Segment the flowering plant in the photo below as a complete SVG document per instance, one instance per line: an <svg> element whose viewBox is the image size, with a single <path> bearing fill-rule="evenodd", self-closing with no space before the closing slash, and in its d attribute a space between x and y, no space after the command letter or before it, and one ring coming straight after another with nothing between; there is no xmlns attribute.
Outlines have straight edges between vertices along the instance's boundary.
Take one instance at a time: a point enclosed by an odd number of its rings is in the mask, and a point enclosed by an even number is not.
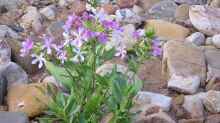
<svg viewBox="0 0 220 123"><path fill-rule="evenodd" d="M66 93L59 91L54 97L48 107L47 117L41 118L41 122L53 122L55 121L65 123L98 123L105 113L113 113L113 116L111 120L112 123L127 123L131 122L131 113L129 111L133 104L132 99L142 86L139 81L128 83L128 76L117 73L116 67L109 73L103 76L96 74L97 67L101 65L106 61L115 57L119 57L130 62L131 69L135 72L138 64L144 59L149 57L151 52L156 56L161 54L160 46L155 42L150 42L154 37L153 31L137 30L133 35L138 41L132 49L127 50L120 37L123 31L123 29L114 17L108 15L102 11L89 11L85 12L80 16L73 14L68 16L64 26L63 39L60 43L55 43L53 37L48 35L43 35L42 38L43 42L34 43L31 38L27 38L22 44L21 55L24 56L30 54L34 58L32 62L34 64L38 63L38 67L41 68L45 65L47 70L64 86ZM107 49L105 44L113 38L119 41L119 46ZM88 2L93 6L97 6L96 0L92 0Z"/></svg>

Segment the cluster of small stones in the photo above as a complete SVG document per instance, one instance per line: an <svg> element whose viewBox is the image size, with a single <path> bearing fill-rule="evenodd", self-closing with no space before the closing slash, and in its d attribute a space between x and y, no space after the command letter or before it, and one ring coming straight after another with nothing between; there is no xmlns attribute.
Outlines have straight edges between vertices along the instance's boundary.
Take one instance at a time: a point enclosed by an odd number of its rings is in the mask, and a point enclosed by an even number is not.
<svg viewBox="0 0 220 123"><path fill-rule="evenodd" d="M141 66L138 73L134 79L140 79L144 81L144 87L134 99L135 105L130 112L142 111L135 118L134 123L220 123L220 22L220 0L116 0L112 2L108 0L102 0L102 5L97 9L103 9L109 14L114 14L121 17L120 21L125 31L123 42L129 47L136 43L130 34L137 29L144 28L153 27L157 36L162 42L163 54L161 58L153 58L145 61ZM0 110L5 112L0 112L0 122L9 123L37 123L37 121L30 121L29 118L33 119L43 113L49 100L47 96L41 93L37 88L41 87L46 90L45 85L49 83L54 83L58 85L57 81L44 70L38 70L35 65L31 64L32 57L28 56L23 58L19 54L21 43L25 37L30 36L37 42L39 36L45 33L52 35L59 42L62 36L64 22L68 14L73 12L79 14L86 10L86 2L82 0L0 0ZM128 71L126 63L116 58L101 66L96 73L103 74L111 70L115 63L118 65L118 72L134 74ZM101 123L107 123L111 113L102 119ZM117 45L114 41L110 41L108 45ZM36 101L36 97L41 100L45 102ZM22 113L13 113L15 112L24 112Z"/></svg>

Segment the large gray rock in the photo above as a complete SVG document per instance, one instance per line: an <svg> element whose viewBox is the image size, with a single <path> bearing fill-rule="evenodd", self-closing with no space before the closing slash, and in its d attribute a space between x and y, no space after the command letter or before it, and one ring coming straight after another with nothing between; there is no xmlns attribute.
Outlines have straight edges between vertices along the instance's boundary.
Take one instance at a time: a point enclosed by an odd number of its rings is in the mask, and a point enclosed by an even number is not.
<svg viewBox="0 0 220 123"><path fill-rule="evenodd" d="M207 80L218 79L220 79L220 50L215 48L210 48L206 47L204 53L205 51L205 56L208 68L207 71L208 71L207 74Z"/></svg>
<svg viewBox="0 0 220 123"><path fill-rule="evenodd" d="M204 109L202 99L205 95L205 93L198 93L200 94L193 95L189 95L184 97L184 101L183 106L186 111L190 113L191 118L200 118L204 116Z"/></svg>
<svg viewBox="0 0 220 123"><path fill-rule="evenodd" d="M196 92L199 87L200 83L204 83L206 79L206 69L205 58L203 53L200 49L196 47L191 45L190 43L186 43L178 41L169 41L164 45L163 64L162 62L163 70L163 74L168 77L168 88L184 93L188 93L191 94Z"/></svg>
<svg viewBox="0 0 220 123"><path fill-rule="evenodd" d="M172 98L161 94L155 93L144 91L140 91L134 99L136 104L142 106L140 107L145 107L145 106L150 104L158 106L164 110L164 111L168 111L170 110L171 102Z"/></svg>
<svg viewBox="0 0 220 123"><path fill-rule="evenodd" d="M5 25L0 25L0 39L3 39L5 37L10 37L16 39L20 39L21 37L22 36L18 36L20 35L16 32L12 30L12 29Z"/></svg>
<svg viewBox="0 0 220 123"><path fill-rule="evenodd" d="M0 0L0 7L4 7L9 10L13 9L17 9L24 1L25 0Z"/></svg>
<svg viewBox="0 0 220 123"><path fill-rule="evenodd" d="M175 0L175 2L182 4L196 5L202 5L207 3L207 0Z"/></svg>
<svg viewBox="0 0 220 123"><path fill-rule="evenodd" d="M212 35L219 34L220 32L220 8L212 8L207 6L195 5L190 7L189 14L191 22L195 28L204 33L208 35Z"/></svg>
<svg viewBox="0 0 220 123"><path fill-rule="evenodd" d="M29 123L28 117L23 113L15 112L0 112L0 120L1 118L0 123Z"/></svg>
<svg viewBox="0 0 220 123"><path fill-rule="evenodd" d="M150 8L148 12L151 16L152 18L157 19L172 20L175 18L175 12L177 8L177 4L174 1L170 0L164 0L155 4Z"/></svg>
<svg viewBox="0 0 220 123"><path fill-rule="evenodd" d="M7 89L7 82L3 76L1 74L0 76L0 105L3 105L4 104L4 100L6 95Z"/></svg>
<svg viewBox="0 0 220 123"><path fill-rule="evenodd" d="M14 84L27 84L28 82L28 75L26 73L20 66L13 62L9 62L7 65L7 67L3 70L1 74L2 74L2 76L6 79L8 87L9 86L10 86Z"/></svg>

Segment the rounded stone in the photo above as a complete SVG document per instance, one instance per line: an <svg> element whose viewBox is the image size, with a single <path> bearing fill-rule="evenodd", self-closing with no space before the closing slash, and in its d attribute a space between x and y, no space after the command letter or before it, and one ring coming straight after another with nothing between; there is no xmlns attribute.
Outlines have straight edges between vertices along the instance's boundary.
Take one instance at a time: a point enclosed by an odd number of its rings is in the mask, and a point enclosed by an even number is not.
<svg viewBox="0 0 220 123"><path fill-rule="evenodd" d="M217 48L220 48L220 34L216 35L214 35L212 39L212 41L213 45Z"/></svg>

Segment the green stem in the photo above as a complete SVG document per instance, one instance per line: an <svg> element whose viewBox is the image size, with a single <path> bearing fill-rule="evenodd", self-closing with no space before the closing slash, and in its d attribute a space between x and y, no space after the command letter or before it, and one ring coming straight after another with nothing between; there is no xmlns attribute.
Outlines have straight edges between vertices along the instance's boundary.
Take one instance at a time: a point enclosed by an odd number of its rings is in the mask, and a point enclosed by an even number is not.
<svg viewBox="0 0 220 123"><path fill-rule="evenodd" d="M96 40L93 40L92 43L92 50L93 56L92 69L93 74L92 81L92 88L94 92L96 80Z"/></svg>

